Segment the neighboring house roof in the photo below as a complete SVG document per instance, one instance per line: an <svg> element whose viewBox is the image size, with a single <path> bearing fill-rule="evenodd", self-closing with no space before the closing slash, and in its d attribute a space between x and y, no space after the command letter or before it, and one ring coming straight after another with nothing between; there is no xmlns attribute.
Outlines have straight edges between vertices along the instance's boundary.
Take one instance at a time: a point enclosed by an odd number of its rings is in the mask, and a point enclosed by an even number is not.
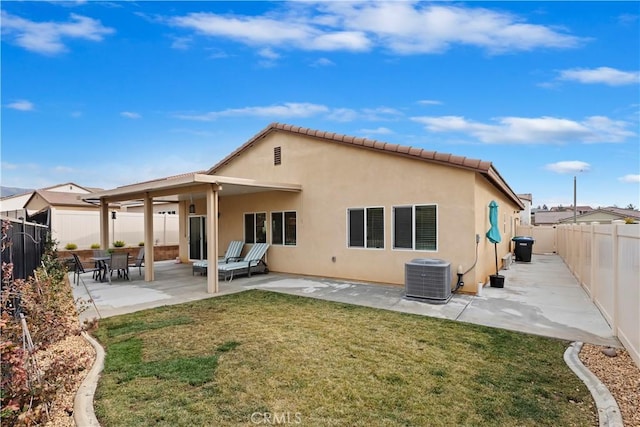
<svg viewBox="0 0 640 427"><path fill-rule="evenodd" d="M573 218L573 211L536 211L534 218L534 223L537 225L541 225L556 224L566 218Z"/></svg>
<svg viewBox="0 0 640 427"><path fill-rule="evenodd" d="M599 208L576 216L576 221L579 222L604 221L615 220L619 219L621 220L628 217L636 220L640 220L640 212L632 210L615 208ZM560 221L562 223L569 223L573 222L573 215Z"/></svg>
<svg viewBox="0 0 640 427"><path fill-rule="evenodd" d="M20 197L31 194L34 191L32 190L27 190L21 192L5 196L0 198L0 201L5 200L9 200L11 199Z"/></svg>
<svg viewBox="0 0 640 427"><path fill-rule="evenodd" d="M65 192L66 187L69 186L77 187L78 188L86 191L87 193L100 190L101 189L90 189L92 188L82 186L72 182L68 182L66 183L58 184L48 187L42 188L39 190L50 191Z"/></svg>
<svg viewBox="0 0 640 427"><path fill-rule="evenodd" d="M522 194L517 194L517 195L521 200L525 200L531 202L532 202L532 194L528 193L524 193Z"/></svg>
<svg viewBox="0 0 640 427"><path fill-rule="evenodd" d="M566 206L562 207L558 206L559 207L552 207L548 210L554 212L562 212L569 211L573 213L574 209L573 206ZM579 213L583 213L588 212L593 210L594 209L590 206L577 206L575 210Z"/></svg>
<svg viewBox="0 0 640 427"><path fill-rule="evenodd" d="M67 193L58 191L36 190L25 204L25 208L37 195L50 206L84 207L99 208L98 206L78 199L78 193Z"/></svg>
<svg viewBox="0 0 640 427"><path fill-rule="evenodd" d="M637 219L640 219L640 211L636 210L619 208L615 207L605 207L598 210L602 210L611 212L622 215L624 217L629 217Z"/></svg>
<svg viewBox="0 0 640 427"><path fill-rule="evenodd" d="M218 169L227 164L257 142L273 132L284 132L302 135L328 142L341 144L380 152L388 154L397 155L427 162L440 164L473 171L481 174L522 209L524 209L523 203L500 175L491 162L411 147L358 137L344 135L331 132L322 131L279 123L272 123L252 138L207 171L209 175L215 174Z"/></svg>

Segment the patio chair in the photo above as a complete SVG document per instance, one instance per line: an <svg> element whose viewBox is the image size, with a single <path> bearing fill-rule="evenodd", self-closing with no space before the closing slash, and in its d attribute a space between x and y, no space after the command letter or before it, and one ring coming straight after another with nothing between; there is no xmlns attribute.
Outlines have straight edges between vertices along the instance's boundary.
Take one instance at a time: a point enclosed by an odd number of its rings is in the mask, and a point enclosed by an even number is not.
<svg viewBox="0 0 640 427"><path fill-rule="evenodd" d="M111 283L111 278L113 271L117 272L118 277L123 277L130 281L129 274L129 270L128 257L129 257L127 253L115 253L111 255L111 260L108 265L108 274L107 276L110 283Z"/></svg>
<svg viewBox="0 0 640 427"><path fill-rule="evenodd" d="M74 283L78 285L79 281L80 275L86 273L90 272L94 274L94 278L96 273L100 271L100 268L97 266L92 267L92 268L84 266L81 261L77 254L73 254L74 267L73 265L74 271Z"/></svg>
<svg viewBox="0 0 640 427"><path fill-rule="evenodd" d="M145 252L144 251L144 247L141 247L139 251L136 259L134 263L128 265L128 267L139 268L139 274L141 277L141 269L143 265L144 267L144 256Z"/></svg>
<svg viewBox="0 0 640 427"><path fill-rule="evenodd" d="M238 261L242 260L241 253L244 245L244 241L231 241L224 256L218 260L218 265L225 264L234 261ZM193 263L193 267L192 276L197 272L201 274L207 274L208 262L207 260L201 260Z"/></svg>
<svg viewBox="0 0 640 427"><path fill-rule="evenodd" d="M218 265L219 278L231 281L235 275L242 275L246 274L250 277L252 273L268 273L267 265L263 259L269 246L267 243L255 243L242 261L232 262Z"/></svg>

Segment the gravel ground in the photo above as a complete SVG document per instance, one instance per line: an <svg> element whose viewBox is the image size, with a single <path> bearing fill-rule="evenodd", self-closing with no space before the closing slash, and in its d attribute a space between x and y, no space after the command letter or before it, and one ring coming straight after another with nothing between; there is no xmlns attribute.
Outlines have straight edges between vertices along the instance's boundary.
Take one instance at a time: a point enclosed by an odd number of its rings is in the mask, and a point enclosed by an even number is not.
<svg viewBox="0 0 640 427"><path fill-rule="evenodd" d="M617 354L614 358L606 355L601 351L608 348L588 344L584 344L579 356L583 364L605 384L617 402L621 412L624 425L628 427L640 427L640 369L635 364L625 349L615 349Z"/></svg>
<svg viewBox="0 0 640 427"><path fill-rule="evenodd" d="M95 360L95 351L91 345L81 336L72 336L52 345L45 351L37 352L38 361L43 368L47 366L50 355L62 352L66 355L72 355L76 363L72 380L68 388L59 392L49 412L51 419L44 425L48 427L74 427L76 426L73 416L74 399L76 393L85 377L88 373Z"/></svg>
<svg viewBox="0 0 640 427"><path fill-rule="evenodd" d="M606 355L601 351L607 348L585 343L579 356L583 364L605 384L619 405L625 427L640 427L640 370L634 363L626 350L622 349L617 349L615 358ZM85 366L84 370L74 376L74 386L67 391L59 393L58 398L54 403L50 413L52 419L44 426L53 427L75 427L73 416L73 404L76 392L92 365L95 357L95 352L92 346L80 336L74 336L66 339L52 347L49 351L62 351L75 353L78 361L78 366ZM38 355L40 360L46 359L46 355Z"/></svg>

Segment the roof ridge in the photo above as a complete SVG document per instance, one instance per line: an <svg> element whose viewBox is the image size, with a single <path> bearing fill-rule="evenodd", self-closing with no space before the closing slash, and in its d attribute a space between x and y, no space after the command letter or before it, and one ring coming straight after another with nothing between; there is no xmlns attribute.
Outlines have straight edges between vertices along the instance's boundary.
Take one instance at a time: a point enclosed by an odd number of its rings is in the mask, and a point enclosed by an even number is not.
<svg viewBox="0 0 640 427"><path fill-rule="evenodd" d="M273 131L281 131L308 136L330 142L340 143L345 145L387 153L444 165L448 165L481 173L493 183L496 187L519 205L524 206L516 194L509 186L490 161L487 161L428 150L421 148L383 142L368 138L351 136L332 132L323 131L277 122L272 122L265 128L209 169L206 174L215 174L218 169L227 164L244 151Z"/></svg>
<svg viewBox="0 0 640 427"><path fill-rule="evenodd" d="M248 147L274 130L278 130L305 135L321 139L374 150L403 155L408 157L441 163L474 170L486 172L492 167L492 162L447 153L428 150L418 147L385 142L363 137L359 137L297 126L285 123L273 122L266 127L207 171L210 174L238 155Z"/></svg>

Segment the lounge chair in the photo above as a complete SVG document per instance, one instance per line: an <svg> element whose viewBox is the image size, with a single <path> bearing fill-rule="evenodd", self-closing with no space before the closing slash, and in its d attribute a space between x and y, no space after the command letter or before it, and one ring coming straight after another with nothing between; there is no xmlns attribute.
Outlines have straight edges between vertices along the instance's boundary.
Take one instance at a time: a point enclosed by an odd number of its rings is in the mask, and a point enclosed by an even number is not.
<svg viewBox="0 0 640 427"><path fill-rule="evenodd" d="M135 267L139 268L139 274L141 277L141 269L144 264L144 256L145 254L144 247L141 247L139 251L135 262L131 264L129 264L129 267L135 268Z"/></svg>
<svg viewBox="0 0 640 427"><path fill-rule="evenodd" d="M225 264L230 262L242 260L241 253L244 245L244 241L231 241L223 258L218 260L218 265ZM201 274L207 274L208 262L207 260L201 260L193 263L193 267L192 276L197 272Z"/></svg>
<svg viewBox="0 0 640 427"><path fill-rule="evenodd" d="M247 254L242 261L232 262L218 265L219 278L231 281L235 275L246 275L251 276L252 273L268 273L267 264L264 262L263 258L269 246L267 243L256 243Z"/></svg>

